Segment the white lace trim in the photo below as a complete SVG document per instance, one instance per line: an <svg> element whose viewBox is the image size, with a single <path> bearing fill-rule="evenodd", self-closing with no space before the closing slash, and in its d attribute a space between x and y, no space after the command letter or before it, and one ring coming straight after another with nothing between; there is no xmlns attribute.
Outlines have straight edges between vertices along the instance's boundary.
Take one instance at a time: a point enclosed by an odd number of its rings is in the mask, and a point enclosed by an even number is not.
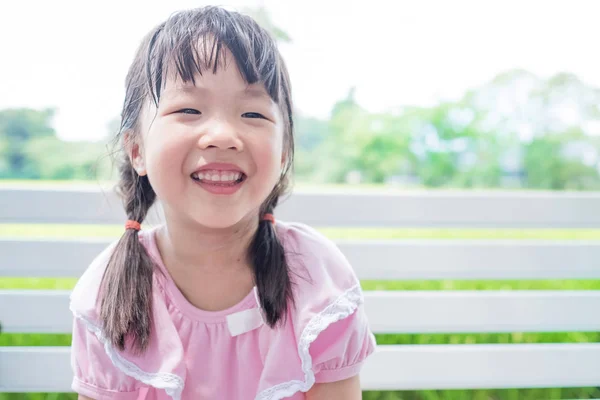
<svg viewBox="0 0 600 400"><path fill-rule="evenodd" d="M100 342L104 345L104 349L114 366L127 375L141 382L158 389L164 389L167 394L174 400L180 400L184 384L183 379L179 376L169 373L151 373L143 371L135 364L121 356L111 345L111 344L104 335L100 327L89 319L71 309L74 316L83 322L88 330L96 335Z"/></svg>
<svg viewBox="0 0 600 400"><path fill-rule="evenodd" d="M306 392L312 387L315 381L314 373L312 370L312 360L309 350L310 345L315 341L319 334L323 331L330 325L351 315L363 301L360 284L356 284L341 295L321 312L313 317L303 331L299 340L298 349L299 355L302 362L302 370L305 376L304 381L294 380L282 383L262 391L258 395L255 400L279 400L291 396L299 391Z"/></svg>

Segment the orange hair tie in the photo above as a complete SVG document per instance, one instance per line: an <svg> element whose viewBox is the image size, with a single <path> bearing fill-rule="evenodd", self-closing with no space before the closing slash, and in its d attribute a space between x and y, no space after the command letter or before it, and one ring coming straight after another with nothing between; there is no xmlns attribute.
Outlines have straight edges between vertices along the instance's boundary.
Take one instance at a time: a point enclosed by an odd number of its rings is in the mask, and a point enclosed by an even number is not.
<svg viewBox="0 0 600 400"><path fill-rule="evenodd" d="M138 231L141 229L141 226L139 222L132 220L127 220L127 223L126 221L125 226L126 230L131 229Z"/></svg>
<svg viewBox="0 0 600 400"><path fill-rule="evenodd" d="M274 218L273 214L268 213L264 215L262 219L268 221L269 221L273 224L275 224L275 216Z"/></svg>

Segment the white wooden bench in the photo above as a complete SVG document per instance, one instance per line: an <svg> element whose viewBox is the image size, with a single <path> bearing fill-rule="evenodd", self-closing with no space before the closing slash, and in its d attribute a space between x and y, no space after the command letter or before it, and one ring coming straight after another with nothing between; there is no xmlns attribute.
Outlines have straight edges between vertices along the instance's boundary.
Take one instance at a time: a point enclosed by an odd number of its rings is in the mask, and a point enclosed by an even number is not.
<svg viewBox="0 0 600 400"><path fill-rule="evenodd" d="M412 192L397 194L358 192L305 192L297 192L276 211L278 219L301 221L317 227L429 227L452 228L600 228L600 194L497 192ZM569 343L558 344L381 345L365 367L361 377L364 390L462 389L491 388L581 387L600 386L600 343ZM600 279L600 242L519 240L337 240L339 246L349 259L361 279L401 280ZM366 308L374 333L573 332L600 330L600 291L449 291L365 292ZM123 224L124 217L116 196L93 189L44 189L13 186L0 188L0 223ZM1 238L0 243L0 277L78 277L89 262L109 241L95 239ZM0 392L70 392L69 347L0 347ZM4 333L70 333L71 323L67 291L0 290L0 320Z"/></svg>

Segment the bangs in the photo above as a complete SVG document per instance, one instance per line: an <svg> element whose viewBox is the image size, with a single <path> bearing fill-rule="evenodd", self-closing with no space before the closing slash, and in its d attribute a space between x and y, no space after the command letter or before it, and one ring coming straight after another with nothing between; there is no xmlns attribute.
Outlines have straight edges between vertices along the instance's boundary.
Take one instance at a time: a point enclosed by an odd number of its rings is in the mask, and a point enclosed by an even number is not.
<svg viewBox="0 0 600 400"><path fill-rule="evenodd" d="M161 93L168 77L173 76L185 83L190 82L195 85L195 74L214 73L221 67L225 67L227 50L231 53L243 78L247 84L261 83L274 102L279 103L280 67L276 45L273 39L250 18L241 14L228 12L222 9L210 7L202 13L183 12L175 14L159 27L150 40L146 62L146 81L150 94L156 106L160 100Z"/></svg>

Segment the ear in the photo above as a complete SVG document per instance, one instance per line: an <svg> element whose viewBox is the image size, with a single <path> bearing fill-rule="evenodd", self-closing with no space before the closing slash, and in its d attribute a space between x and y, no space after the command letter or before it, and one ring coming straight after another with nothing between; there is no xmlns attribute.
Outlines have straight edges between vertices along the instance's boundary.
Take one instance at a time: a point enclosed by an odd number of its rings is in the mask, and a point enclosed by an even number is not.
<svg viewBox="0 0 600 400"><path fill-rule="evenodd" d="M128 155L131 163L133 167L140 176L145 176L147 173L146 168L145 161L143 157L143 149L133 132L134 131L129 130L124 133L124 145Z"/></svg>

